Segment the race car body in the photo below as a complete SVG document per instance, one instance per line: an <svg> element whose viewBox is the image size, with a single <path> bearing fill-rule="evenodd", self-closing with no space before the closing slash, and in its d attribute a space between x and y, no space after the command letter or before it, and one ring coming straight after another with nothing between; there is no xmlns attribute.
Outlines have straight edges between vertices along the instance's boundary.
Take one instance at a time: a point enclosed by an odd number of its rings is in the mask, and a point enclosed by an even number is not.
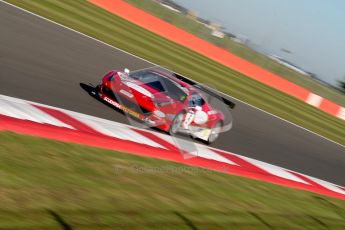
<svg viewBox="0 0 345 230"><path fill-rule="evenodd" d="M215 109L207 102L206 97L202 91L178 78L178 76L158 68L151 68L131 72L127 71L117 71L113 70L107 73L102 79L102 83L96 87L96 93L98 97L117 108L130 115L144 122L148 125L173 134L180 132L189 134L196 138L200 138L208 143L214 142L223 129L224 121L224 113Z"/></svg>

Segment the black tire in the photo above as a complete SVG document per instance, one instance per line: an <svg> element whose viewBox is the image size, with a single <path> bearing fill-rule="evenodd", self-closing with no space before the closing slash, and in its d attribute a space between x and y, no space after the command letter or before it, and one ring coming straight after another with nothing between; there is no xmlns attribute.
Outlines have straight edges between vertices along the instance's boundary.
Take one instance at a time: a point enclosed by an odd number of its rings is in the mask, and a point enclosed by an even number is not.
<svg viewBox="0 0 345 230"><path fill-rule="evenodd" d="M169 134L171 135L175 135L178 131L178 130L182 124L185 113L186 112L182 111L176 115L172 121L172 122L169 128Z"/></svg>
<svg viewBox="0 0 345 230"><path fill-rule="evenodd" d="M222 124L222 123L223 122L220 121L216 122L213 126L211 130L211 133L206 142L207 144L211 144L215 142L218 138L221 130Z"/></svg>

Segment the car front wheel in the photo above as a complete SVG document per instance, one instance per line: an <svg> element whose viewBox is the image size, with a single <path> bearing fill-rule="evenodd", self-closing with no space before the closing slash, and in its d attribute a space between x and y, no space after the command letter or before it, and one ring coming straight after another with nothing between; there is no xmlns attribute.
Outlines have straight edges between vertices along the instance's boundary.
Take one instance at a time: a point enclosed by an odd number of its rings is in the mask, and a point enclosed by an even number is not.
<svg viewBox="0 0 345 230"><path fill-rule="evenodd" d="M182 124L184 117L185 113L184 112L180 112L180 113L176 115L172 121L172 122L169 129L169 133L172 135L177 133Z"/></svg>

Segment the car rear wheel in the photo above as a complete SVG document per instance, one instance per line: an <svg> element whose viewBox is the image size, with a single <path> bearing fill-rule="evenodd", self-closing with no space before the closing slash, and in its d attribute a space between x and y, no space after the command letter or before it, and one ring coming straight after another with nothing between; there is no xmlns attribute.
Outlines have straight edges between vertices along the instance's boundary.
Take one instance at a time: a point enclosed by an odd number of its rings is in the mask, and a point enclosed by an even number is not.
<svg viewBox="0 0 345 230"><path fill-rule="evenodd" d="M185 113L183 112L181 112L175 116L171 124L169 129L169 133L172 135L177 133L182 124Z"/></svg>

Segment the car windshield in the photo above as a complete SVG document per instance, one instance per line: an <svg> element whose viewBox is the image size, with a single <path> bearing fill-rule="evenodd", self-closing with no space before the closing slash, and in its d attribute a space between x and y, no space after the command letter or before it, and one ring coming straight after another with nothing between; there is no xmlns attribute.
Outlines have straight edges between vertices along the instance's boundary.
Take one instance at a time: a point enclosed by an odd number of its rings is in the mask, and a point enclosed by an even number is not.
<svg viewBox="0 0 345 230"><path fill-rule="evenodd" d="M132 72L128 75L132 78L140 81L146 85L160 92L167 94L170 98L183 102L186 98L187 94L183 91L182 86L170 79L162 73L156 72L152 70L142 70L138 71Z"/></svg>

